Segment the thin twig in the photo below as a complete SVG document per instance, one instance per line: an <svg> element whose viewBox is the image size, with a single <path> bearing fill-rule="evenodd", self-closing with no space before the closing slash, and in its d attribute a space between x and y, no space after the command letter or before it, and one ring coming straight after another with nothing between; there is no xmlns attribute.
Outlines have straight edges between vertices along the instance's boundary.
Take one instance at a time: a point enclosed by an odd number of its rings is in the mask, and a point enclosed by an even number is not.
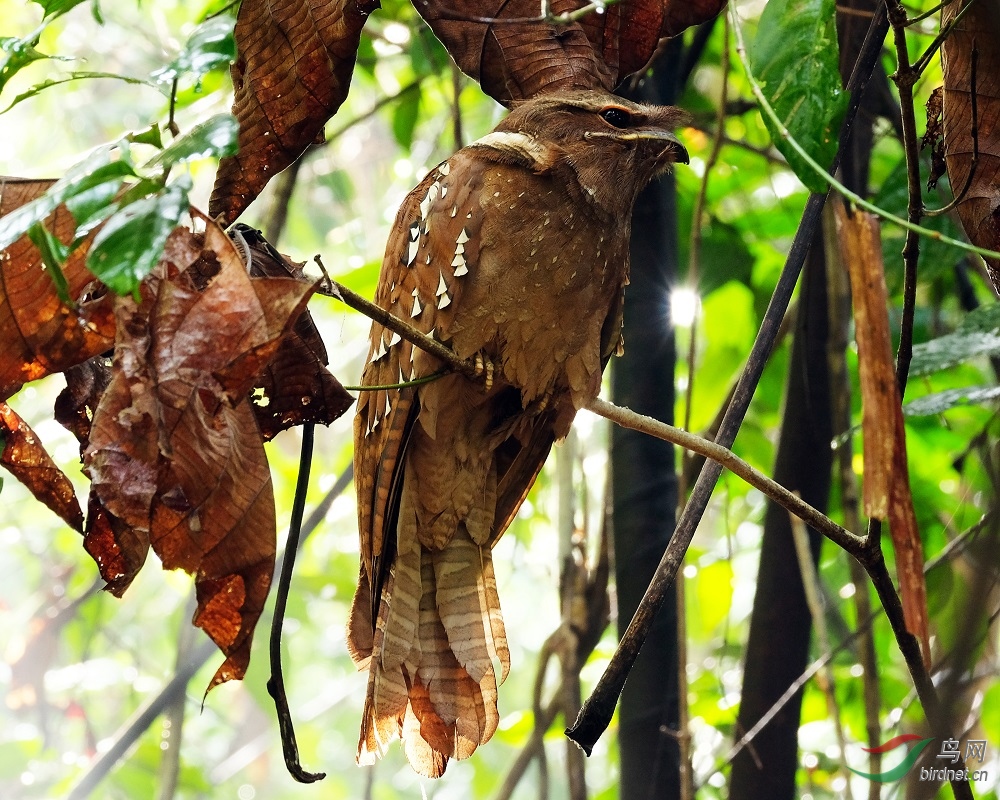
<svg viewBox="0 0 1000 800"><path fill-rule="evenodd" d="M315 423L305 423L303 427L299 469L291 513L285 553L276 594L269 645L271 675L267 683L267 689L275 703L285 764L293 778L302 783L313 783L326 777L326 773L312 773L305 770L300 763L293 723L285 691L281 660L281 635L296 553L297 553L311 465L315 428Z"/></svg>
<svg viewBox="0 0 1000 800"><path fill-rule="evenodd" d="M919 164L919 149L914 108L913 86L920 75L910 63L906 38L906 10L898 0L887 0L887 6L896 49L897 69L891 77L897 86L900 102L903 145L907 175L907 221L918 227L923 214L923 206ZM896 378L900 399L904 397L912 351L913 327L916 297L917 269L920 244L915 228L908 228L902 252L904 268L903 300L900 327L900 337L896 362Z"/></svg>
<svg viewBox="0 0 1000 800"><path fill-rule="evenodd" d="M819 645L824 653L830 650L829 637L821 597L822 593L809 542L809 536L802 520L794 515L790 515L791 529L806 601L816 631ZM834 686L833 677L828 665L824 665L816 674L816 682L826 698L830 717L834 726L839 752L840 767L845 783L844 798L851 799L850 780L846 757L846 743Z"/></svg>
<svg viewBox="0 0 1000 800"><path fill-rule="evenodd" d="M944 29L939 32L935 38L920 57L916 61L913 66L914 71L919 75L923 73L930 61L940 48L945 40L952 32L956 25L972 7L975 3L975 0L970 0L955 16Z"/></svg>
<svg viewBox="0 0 1000 800"><path fill-rule="evenodd" d="M729 449L709 440L598 398L587 403L587 410L604 417L621 426L648 434L701 454L729 470L790 512L802 518L806 523L849 552L860 552L865 543L864 538L845 529L804 501L800 497L761 473L737 456Z"/></svg>
<svg viewBox="0 0 1000 800"><path fill-rule="evenodd" d="M187 696L181 691L164 710L160 746L161 752L156 793L156 800L173 800L176 794L181 762L181 749ZM189 657L194 644L197 628L189 623L197 608L197 594L192 586L180 620L174 671L179 672Z"/></svg>

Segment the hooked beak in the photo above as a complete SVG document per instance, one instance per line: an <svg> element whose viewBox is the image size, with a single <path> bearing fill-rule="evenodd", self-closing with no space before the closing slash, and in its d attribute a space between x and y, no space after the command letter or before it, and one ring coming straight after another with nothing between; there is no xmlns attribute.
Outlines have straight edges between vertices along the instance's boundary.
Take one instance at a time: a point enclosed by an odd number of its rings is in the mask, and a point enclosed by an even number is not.
<svg viewBox="0 0 1000 800"><path fill-rule="evenodd" d="M676 163L689 164L689 153L674 133L660 129L649 129L647 130L638 130L624 136L622 138L629 138L661 141L666 144L664 154L671 153L670 161Z"/></svg>

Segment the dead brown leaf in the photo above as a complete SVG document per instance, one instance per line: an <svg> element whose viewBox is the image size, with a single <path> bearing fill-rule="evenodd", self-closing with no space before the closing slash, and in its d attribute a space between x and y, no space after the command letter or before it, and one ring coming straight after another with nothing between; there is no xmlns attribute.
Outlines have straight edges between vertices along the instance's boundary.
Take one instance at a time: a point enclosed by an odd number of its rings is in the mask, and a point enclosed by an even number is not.
<svg viewBox="0 0 1000 800"><path fill-rule="evenodd" d="M414 4L463 71L481 83L483 90L504 105L558 88L602 88L610 90L649 62L662 38L678 35L689 27L711 19L725 6L724 0L628 0L607 6L602 14L590 13L571 23L539 21L541 5L537 0L415 0ZM549 8L553 15L570 14L588 5L587 0L553 0Z"/></svg>
<svg viewBox="0 0 1000 800"><path fill-rule="evenodd" d="M77 364L110 348L115 338L110 301L104 294L73 307L68 306L59 299L53 282L43 268L41 254L25 235L0 254L0 340L5 344L0 350L0 399L7 399L25 383ZM0 217L43 194L55 182L0 177ZM85 268L87 243L83 243L68 259L63 268L71 298L81 298L95 277ZM62 243L70 243L75 233L75 223L66 208L59 208L45 223Z"/></svg>
<svg viewBox="0 0 1000 800"><path fill-rule="evenodd" d="M121 593L141 565L150 544L167 569L181 568L194 575L199 606L194 619L227 655L210 686L242 676L249 661L251 637L270 585L275 553L275 514L271 480L261 438L247 396L261 370L271 358L312 292L312 286L293 279L250 279L231 241L218 226L207 220L204 237L179 228L169 239L162 262L141 287L141 299L119 298L114 309L118 323L114 375L95 412L85 459L98 511L87 533L88 551L94 554L113 590Z"/></svg>
<svg viewBox="0 0 1000 800"><path fill-rule="evenodd" d="M347 96L362 29L369 13L378 7L378 0L243 0L234 31L239 55L231 70L235 92L233 112L239 121L238 154L222 159L209 206L210 215L232 223L273 176L297 159L322 133L323 127Z"/></svg>
<svg viewBox="0 0 1000 800"><path fill-rule="evenodd" d="M355 400L327 368L329 362L326 348L307 308L297 319L292 330L283 338L275 355L258 378L251 395L251 402L257 423L266 442L282 431L304 423L328 424L343 415ZM249 257L251 277L288 277L313 283L304 273L302 264L293 263L277 252L260 232L239 223L233 233L245 258Z"/></svg>
<svg viewBox="0 0 1000 800"><path fill-rule="evenodd" d="M930 655L923 551L909 483L904 424L900 397L895 375L887 309L889 305L882 258L879 221L876 216L857 210L849 215L841 201L834 204L842 260L849 268L854 309L863 415L862 428L864 452L863 496L865 515L881 520L888 520L894 549L901 598L907 629L920 642L925 661L929 664Z"/></svg>
<svg viewBox="0 0 1000 800"><path fill-rule="evenodd" d="M942 27L948 25L961 10L963 15L943 44L941 50L944 87L943 116L947 168L952 192L959 195L969 180L973 158L973 138L972 91L976 94L978 110L978 138L979 160L967 190L956 207L966 234L974 245L993 250L1000 250L1000 129L995 123L1000 113L1000 5L988 2L946 4L942 11ZM990 276L995 288L1000 292L1000 262L987 258ZM976 52L976 79L973 87L973 52Z"/></svg>
<svg viewBox="0 0 1000 800"><path fill-rule="evenodd" d="M32 429L6 403L0 402L0 442L3 446L0 455L0 464L13 474L39 500L51 509L75 530L83 532L83 514L71 483L51 458Z"/></svg>

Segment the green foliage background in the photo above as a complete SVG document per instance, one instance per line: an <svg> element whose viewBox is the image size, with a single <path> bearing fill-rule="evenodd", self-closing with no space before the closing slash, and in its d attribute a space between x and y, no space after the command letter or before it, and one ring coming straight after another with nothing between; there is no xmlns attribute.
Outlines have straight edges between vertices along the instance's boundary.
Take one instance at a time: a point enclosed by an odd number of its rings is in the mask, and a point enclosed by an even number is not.
<svg viewBox="0 0 1000 800"><path fill-rule="evenodd" d="M539 649L559 623L555 487L549 466L498 551L497 568L515 669L501 691L501 726L494 740L435 784L411 774L398 747L372 772L353 765L365 680L352 667L342 636L357 571L356 525L351 490L338 498L300 557L285 625L286 679L304 765L329 775L313 787L295 784L285 773L266 683L266 613L258 628L255 657L245 681L201 695L221 657L213 657L187 687L182 730L155 723L93 795L110 798L158 797L164 736L182 739L177 798L299 798L492 797L532 729L531 697ZM150 562L121 601L98 591L97 571L76 537L10 479L0 493L0 630L5 631L0 686L8 701L0 711L0 797L63 797L134 712L161 690L176 669L178 644L189 640L191 580ZM229 111L230 13L196 24L226 4L162 0L102 4L0 0L0 37L29 37L47 11L69 10L0 67L2 108L25 96L0 118L0 173L57 178L93 148L156 124L165 132L170 82L178 80L176 120L182 133ZM407 3L389 0L367 25L350 97L327 129L329 143L310 154L300 172L279 249L302 261L319 252L338 280L371 297L389 227L401 199L425 172L455 149L454 77L446 54ZM700 431L714 418L749 349L803 207L807 190L774 148L757 112L728 115L721 158L709 177L700 263L697 364L678 366L679 389L694 381L692 428ZM764 498L727 473L686 561L689 696L695 772L705 798L725 797L724 756L732 742L741 681L742 650L754 588ZM995 408L989 404L939 405L907 422L912 486L928 558L977 521L996 496L973 443L996 440ZM730 99L751 97L738 61L724 73L720 22L682 100L696 120L682 135L692 155L690 168L677 169L682 249L688 246L693 206L706 166L722 82L728 80ZM801 797L840 797L841 765L824 697L810 682L803 707ZM577 425L576 520L594 552L602 518L607 432L605 423L583 412ZM772 357L735 450L765 474L772 465L787 368L787 342ZM916 341L943 336L962 325L954 284L955 253L930 245L922 258ZM922 718L887 625L875 623L882 682L884 737L919 727ZM367 348L365 319L319 297L310 306L322 327L336 375L355 384ZM57 376L24 388L12 401L85 493L75 441L51 419L51 404L63 381ZM939 644L947 644L978 607L966 603L962 568L946 562L929 575L931 611ZM906 401L944 391L995 384L984 349L945 365L934 363L910 382ZM852 764L863 764L864 714L856 654L848 649L835 656L833 671ZM855 626L847 557L827 544L820 566L835 643ZM350 416L319 432L310 505L317 503L350 463ZM996 797L1000 747L1000 685L996 680L996 624L985 644L993 672L979 689L980 731L989 740L991 779L979 796ZM906 195L901 146L884 125L872 154L876 201L897 212ZM503 111L463 77L457 106L466 143L488 131ZM297 433L285 433L269 446L280 518L287 520L297 462ZM616 798L616 748L613 728L586 764L594 798ZM206 208L216 162L194 147L172 173L190 184L191 202ZM561 722L545 737L553 797L565 796ZM886 229L886 266L897 319L901 268L898 232ZM582 672L585 692L594 683L615 644L609 632ZM245 221L267 228L274 192L270 189L253 205ZM780 70L789 52L765 37L754 53ZM829 85L829 74L803 70L790 78L801 92ZM779 20L806 5L830 14L832 3L773 2L766 6ZM813 110L802 130L836 131L836 123ZM513 796L537 796L537 766ZM139 83L93 77L57 83L78 72L117 74ZM918 88L924 96L940 81L933 68ZM132 147L150 159L157 153L142 135ZM680 325L678 351L685 354L691 329ZM992 292L974 275L979 298L993 300ZM558 679L553 668L545 683L547 697ZM814 45L804 21L796 36ZM626 324L667 324L667 318ZM854 778L855 796L868 788Z"/></svg>

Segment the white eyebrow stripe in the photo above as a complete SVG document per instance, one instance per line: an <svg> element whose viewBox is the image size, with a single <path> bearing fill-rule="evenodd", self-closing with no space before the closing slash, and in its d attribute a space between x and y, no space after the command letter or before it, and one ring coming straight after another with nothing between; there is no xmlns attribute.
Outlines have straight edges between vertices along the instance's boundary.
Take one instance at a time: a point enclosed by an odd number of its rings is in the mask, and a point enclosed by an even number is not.
<svg viewBox="0 0 1000 800"><path fill-rule="evenodd" d="M542 164L551 161L551 149L528 134L508 131L494 131L475 141L469 146L476 147L485 147L516 154Z"/></svg>

